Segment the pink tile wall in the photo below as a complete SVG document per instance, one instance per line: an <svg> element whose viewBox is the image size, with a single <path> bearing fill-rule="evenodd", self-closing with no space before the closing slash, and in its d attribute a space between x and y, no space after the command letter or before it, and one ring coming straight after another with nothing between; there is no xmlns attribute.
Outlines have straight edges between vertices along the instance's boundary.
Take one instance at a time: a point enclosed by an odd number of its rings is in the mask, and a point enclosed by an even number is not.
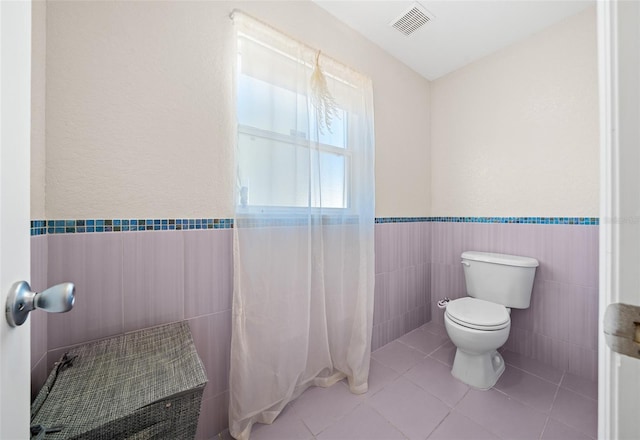
<svg viewBox="0 0 640 440"><path fill-rule="evenodd" d="M374 350L392 341L431 320L430 267L431 223L425 222L408 222L406 223L383 223L375 225L376 270L372 348Z"/></svg>
<svg viewBox="0 0 640 440"><path fill-rule="evenodd" d="M72 346L134 330L186 319L189 323L198 352L204 364L209 381L204 393L197 438L211 439L227 427L228 378L231 332L232 260L232 230L217 230L169 231L81 234L66 234L32 237L32 268L34 284L38 273L42 286L70 280L76 284L76 302L73 310L65 314L34 315L32 326L32 349L37 352L32 358L40 357L36 363L32 360L32 379L35 393L39 389L55 362Z"/></svg>
<svg viewBox="0 0 640 440"><path fill-rule="evenodd" d="M232 229L215 230L167 231L56 235L32 237L32 286L40 289L55 283L69 280L76 283L77 302L73 311L63 315L32 314L32 380L35 390L39 389L52 365L70 346L146 327L184 319L189 321L196 346L206 368L209 381L204 394L198 438L211 438L227 427L229 353L231 336L232 258ZM437 299L447 296L454 298L465 295L464 278L459 255L466 250L491 251L531 256L540 260L530 309L513 311L511 336L506 345L511 351L543 361L586 378L594 379L597 372L597 308L598 228L594 226L415 222L411 223L384 223L375 225L376 273L372 348L376 349L429 321L442 323L442 312L435 305Z"/></svg>
<svg viewBox="0 0 640 440"><path fill-rule="evenodd" d="M509 350L536 359L593 381L597 378L598 281L598 227L581 225L490 224L478 223L432 223L431 276L432 308L432 320L442 324L443 312L435 307L435 302L445 296L456 298L465 295L464 275L460 263L460 254L467 250L496 252L535 257L540 263L536 275L530 308L525 310L513 309L511 333L506 345Z"/></svg>

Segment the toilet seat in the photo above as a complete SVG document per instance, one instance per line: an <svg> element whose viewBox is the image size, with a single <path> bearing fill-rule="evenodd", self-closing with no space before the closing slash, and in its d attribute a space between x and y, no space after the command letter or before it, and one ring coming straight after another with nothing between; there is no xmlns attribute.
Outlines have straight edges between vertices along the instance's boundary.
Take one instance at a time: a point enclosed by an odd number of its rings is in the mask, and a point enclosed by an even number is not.
<svg viewBox="0 0 640 440"><path fill-rule="evenodd" d="M504 329L510 325L510 317L507 308L502 305L471 297L464 297L449 302L446 309L446 316L452 321L464 327L479 330L492 331Z"/></svg>

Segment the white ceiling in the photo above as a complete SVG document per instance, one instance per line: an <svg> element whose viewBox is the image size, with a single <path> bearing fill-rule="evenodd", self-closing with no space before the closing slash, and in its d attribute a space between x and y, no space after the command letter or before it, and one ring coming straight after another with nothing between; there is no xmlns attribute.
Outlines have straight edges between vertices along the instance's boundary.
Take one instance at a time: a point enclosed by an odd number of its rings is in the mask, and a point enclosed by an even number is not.
<svg viewBox="0 0 640 440"><path fill-rule="evenodd" d="M320 6L429 80L435 79L550 26L595 4L595 0L502 0L498 1L480 0L420 0L419 4L435 17L408 37L388 25L417 2L402 0L385 1L313 0Z"/></svg>

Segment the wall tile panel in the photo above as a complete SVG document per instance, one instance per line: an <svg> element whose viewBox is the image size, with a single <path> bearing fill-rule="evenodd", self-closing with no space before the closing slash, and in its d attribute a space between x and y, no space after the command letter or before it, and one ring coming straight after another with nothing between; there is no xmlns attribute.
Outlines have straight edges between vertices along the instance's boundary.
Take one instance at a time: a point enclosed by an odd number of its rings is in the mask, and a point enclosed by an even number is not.
<svg viewBox="0 0 640 440"><path fill-rule="evenodd" d="M219 230L196 230L183 232L184 242L184 265L185 319L231 309L231 305L233 289L233 229L221 229Z"/></svg>
<svg viewBox="0 0 640 440"><path fill-rule="evenodd" d="M389 305L390 317L393 318L400 316L407 311L407 285L406 270L396 270L388 273L388 285Z"/></svg>
<svg viewBox="0 0 640 440"><path fill-rule="evenodd" d="M76 298L73 310L62 314L48 314L48 349L63 347L119 334L123 331L122 265L123 257L122 238L121 234L70 234L49 236L48 251L48 283L52 285L69 281L76 285Z"/></svg>
<svg viewBox="0 0 640 440"><path fill-rule="evenodd" d="M124 254L123 289L124 331L127 332L184 319L184 244L182 231L162 231L160 232L133 232L122 234Z"/></svg>
<svg viewBox="0 0 640 440"><path fill-rule="evenodd" d="M214 397L205 399L202 401L198 427L195 438L198 440L209 440L223 438L217 435L228 427L228 416L229 394L227 391Z"/></svg>
<svg viewBox="0 0 640 440"><path fill-rule="evenodd" d="M229 389L230 348L231 344L231 309L215 314L202 316L188 320L196 348L207 372L208 382L204 394L204 398L211 398Z"/></svg>
<svg viewBox="0 0 640 440"><path fill-rule="evenodd" d="M380 273L375 275L374 302L374 308L373 325L375 326L389 319L389 315L390 313L388 303L387 274L384 273Z"/></svg>

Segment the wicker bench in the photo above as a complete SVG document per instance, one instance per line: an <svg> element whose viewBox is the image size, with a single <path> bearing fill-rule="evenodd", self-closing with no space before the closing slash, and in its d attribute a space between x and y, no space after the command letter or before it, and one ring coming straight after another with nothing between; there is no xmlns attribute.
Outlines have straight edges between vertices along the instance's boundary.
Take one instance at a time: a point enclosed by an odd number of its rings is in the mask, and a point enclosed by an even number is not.
<svg viewBox="0 0 640 440"><path fill-rule="evenodd" d="M195 436L203 391L207 381L202 363L196 352L188 325L183 322L143 330L88 344L69 350L56 365L32 405L31 412L32 437L49 440L66 439L172 439L189 439Z"/></svg>

